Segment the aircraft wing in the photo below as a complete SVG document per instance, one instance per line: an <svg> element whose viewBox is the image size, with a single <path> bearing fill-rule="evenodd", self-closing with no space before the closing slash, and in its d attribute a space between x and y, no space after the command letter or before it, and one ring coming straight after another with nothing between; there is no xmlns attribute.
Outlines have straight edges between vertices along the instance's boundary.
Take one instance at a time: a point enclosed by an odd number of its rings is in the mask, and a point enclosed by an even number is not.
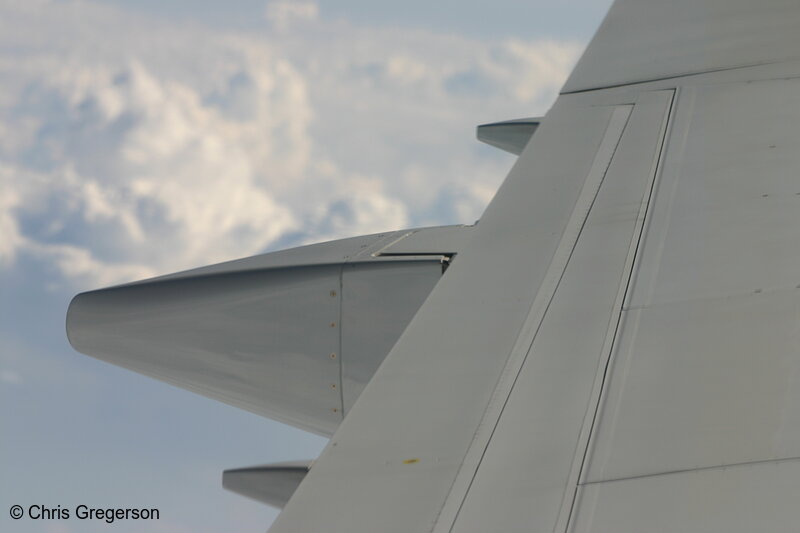
<svg viewBox="0 0 800 533"><path fill-rule="evenodd" d="M474 226L417 229L356 238L280 252L80 295L71 304L67 325L71 343L83 352L174 384L332 437L314 464L272 465L227 471L226 487L259 500L285 507L271 530L275 533L472 532L502 531L638 533L644 531L740 532L793 530L800 521L800 216L800 4L795 0L617 0L546 117L484 125L478 138L520 156L479 223Z"/></svg>
<svg viewBox="0 0 800 533"><path fill-rule="evenodd" d="M544 117L458 257L427 298L339 426L274 525L271 532L425 532L552 531L596 532L792 530L800 520L800 234L800 12L797 0L618 0L548 114Z"/></svg>

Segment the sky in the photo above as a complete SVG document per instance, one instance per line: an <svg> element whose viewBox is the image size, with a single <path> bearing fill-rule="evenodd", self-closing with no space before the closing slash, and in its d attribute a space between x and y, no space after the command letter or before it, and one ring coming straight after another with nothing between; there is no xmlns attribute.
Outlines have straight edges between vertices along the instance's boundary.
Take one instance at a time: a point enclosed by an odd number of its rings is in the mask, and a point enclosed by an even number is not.
<svg viewBox="0 0 800 533"><path fill-rule="evenodd" d="M303 244L394 229L476 221L513 163L513 157L474 140L477 123L544 114L611 2L607 0L456 2L284 1L0 0L0 505L0 530L9 532L134 531L157 532L265 531L278 511L221 489L223 469L316 457L327 440L78 354L67 344L63 320L71 296L85 290ZM162 518L152 522L87 523L76 520L11 520L7 510L12 504L72 508L81 503L96 507L158 507Z"/></svg>

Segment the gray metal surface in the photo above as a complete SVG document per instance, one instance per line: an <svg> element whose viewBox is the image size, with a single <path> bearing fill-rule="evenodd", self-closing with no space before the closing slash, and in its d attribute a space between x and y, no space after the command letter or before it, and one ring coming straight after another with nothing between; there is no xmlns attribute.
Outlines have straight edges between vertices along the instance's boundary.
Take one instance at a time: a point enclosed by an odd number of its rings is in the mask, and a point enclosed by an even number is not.
<svg viewBox="0 0 800 533"><path fill-rule="evenodd" d="M635 287L627 304L623 330L615 355L584 481L588 483L665 473L800 457L800 338L797 331L800 320L800 180L796 177L800 162L797 125L800 120L800 81L777 80L684 88L676 110L675 149L669 153L644 244ZM710 477L724 490L727 482L716 474ZM800 478L795 477L794 494L800 486Z"/></svg>
<svg viewBox="0 0 800 533"><path fill-rule="evenodd" d="M471 230L474 226L459 225L423 228L394 233L391 239L386 239L384 246L372 253L377 256L404 255L456 255L459 251L464 249L472 234Z"/></svg>
<svg viewBox="0 0 800 533"><path fill-rule="evenodd" d="M797 34L800 27L800 14L796 0L617 0L563 88L563 92L574 92L623 85L698 73L772 63L800 58Z"/></svg>
<svg viewBox="0 0 800 533"><path fill-rule="evenodd" d="M361 236L287 249L188 270L131 283L126 285L135 285L160 281L194 278L216 274L233 274L243 272L292 267L299 265L312 266L335 265L350 261L369 260L372 253L383 248L412 230L408 230Z"/></svg>
<svg viewBox="0 0 800 533"><path fill-rule="evenodd" d="M341 420L340 372L338 354L339 330L329 325L339 321L340 267L330 265L274 269L195 277L126 286L81 294L73 299L68 313L67 327L70 343L78 351L233 405L323 434L332 432Z"/></svg>
<svg viewBox="0 0 800 533"><path fill-rule="evenodd" d="M472 239L392 350L274 526L273 532L326 531L566 531L593 532L791 530L800 518L800 482L795 459L800 456L800 354L798 285L800 206L797 62L779 63L800 54L800 4L775 1L760 3L708 1L671 3L619 1L557 101L476 228ZM617 124L621 108L633 108L623 130ZM546 230L552 240L536 240L536 230ZM609 156L608 139L620 139ZM597 196L585 202L595 183ZM606 160L608 173L595 171Z"/></svg>
<svg viewBox="0 0 800 533"><path fill-rule="evenodd" d="M311 465L310 461L303 462L287 462L268 465L227 470L223 472L222 481L223 487L228 490L274 507L283 508L306 475Z"/></svg>
<svg viewBox="0 0 800 533"><path fill-rule="evenodd" d="M582 457L576 450L585 447L589 429L586 423L589 413L587 407L597 402L598 375L608 358L643 221L646 214L673 96L672 90L640 94L596 193L568 261L532 339L526 339L524 362L510 383L495 423L484 422L492 428L488 444L479 448L480 462L470 476L469 495L460 503L454 530L478 532L487 531L513 517L514 524L527 524L535 531L564 530ZM508 494L506 498L491 497L501 485ZM441 531L448 531L450 527L443 512ZM502 381L497 390L504 390Z"/></svg>
<svg viewBox="0 0 800 533"><path fill-rule="evenodd" d="M342 299L341 318L342 389L344 413L348 412L400 335L441 277L443 266L438 259L432 261L393 261L374 263L350 263L345 265L342 271Z"/></svg>
<svg viewBox="0 0 800 533"><path fill-rule="evenodd" d="M573 100L569 105L556 105L520 158L474 231L473 237L436 287L374 376L272 528L275 532L340 531L428 531L434 526L457 475L497 383L561 243L588 176L606 165L621 132L619 118L612 119L616 108L583 106Z"/></svg>
<svg viewBox="0 0 800 533"><path fill-rule="evenodd" d="M735 296L714 301L695 300L674 304L657 305L627 312L586 476L589 482L756 461L800 457L800 391L797 329L800 310L800 289L787 290L749 296Z"/></svg>
<svg viewBox="0 0 800 533"><path fill-rule="evenodd" d="M460 225L408 229L342 239L282 250L179 272L127 284L134 285L159 281L193 278L215 274L231 274L240 272L293 267L298 265L315 266L370 261L377 255L419 255L454 254L463 248L470 236L470 226Z"/></svg>
<svg viewBox="0 0 800 533"><path fill-rule="evenodd" d="M480 125L476 129L476 137L480 141L508 152L517 155L521 153L532 137L541 122L542 118L523 118L518 119Z"/></svg>
<svg viewBox="0 0 800 533"><path fill-rule="evenodd" d="M583 486L572 533L692 532L710 533L789 532L796 531L800 513L800 464L796 460L742 465L715 469L690 471L587 486Z"/></svg>
<svg viewBox="0 0 800 533"><path fill-rule="evenodd" d="M79 351L224 402L325 435L330 435L443 273L441 253L455 254L464 243L468 226L411 230L343 240L273 253L79 295L72 301L66 322L70 343ZM406 241L403 254L391 255L392 243L409 234L417 235L418 251Z"/></svg>
<svg viewBox="0 0 800 533"><path fill-rule="evenodd" d="M678 104L674 139L665 163L665 174L648 233L648 245L642 258L639 277L630 305L634 307L695 299L710 299L797 286L798 281L798 251L800 247L800 195L798 133L800 121L800 79L751 81L746 78L738 82L683 87Z"/></svg>

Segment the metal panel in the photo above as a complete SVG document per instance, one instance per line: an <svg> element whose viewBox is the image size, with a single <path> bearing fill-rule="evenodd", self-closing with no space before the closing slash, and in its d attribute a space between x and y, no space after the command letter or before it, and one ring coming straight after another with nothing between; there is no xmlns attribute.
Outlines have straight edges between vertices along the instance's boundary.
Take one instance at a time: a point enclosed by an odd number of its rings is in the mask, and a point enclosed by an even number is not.
<svg viewBox="0 0 800 533"><path fill-rule="evenodd" d="M342 239L286 249L188 270L126 284L130 285L147 284L157 281L174 280L221 274L230 274L241 272L292 267L300 265L307 266L338 265L346 262L372 260L371 254L382 248L387 244L397 240L412 230L402 230Z"/></svg>
<svg viewBox="0 0 800 533"><path fill-rule="evenodd" d="M428 256L431 250L453 255L462 248L470 230L466 226L406 230L340 240L281 251L178 273L79 295L73 302L68 313L67 332L76 350L231 404L323 434L331 435L342 417L345 390L349 408L441 276L443 268L439 255ZM379 251L400 240L404 253L378 256ZM343 373L348 386L342 387L341 361L349 361ZM347 332L343 332L343 310L348 318ZM348 291L348 303L342 303L342 291Z"/></svg>
<svg viewBox="0 0 800 533"><path fill-rule="evenodd" d="M800 419L794 407L800 402L800 343L797 333L800 305L798 266L800 262L800 198L796 170L800 165L796 129L800 119L800 84L796 79L699 88L683 92L677 108L677 124L645 240L636 282L610 376L586 480L593 481L745 462L800 456Z"/></svg>
<svg viewBox="0 0 800 533"><path fill-rule="evenodd" d="M339 322L340 302L340 265L287 268L160 281L101 290L78 295L70 305L67 328L71 344L80 351L118 365L239 407L323 434L331 434L341 419L341 396L329 386L340 381L339 355L339 330L329 324Z"/></svg>
<svg viewBox="0 0 800 533"><path fill-rule="evenodd" d="M797 129L800 122L800 79L718 85L683 90L678 108L677 125L665 166L665 173L653 213L635 289L629 305L633 307L702 298L708 299L797 286L800 281L798 270L800 241L800 184L796 175L800 164Z"/></svg>
<svg viewBox="0 0 800 533"><path fill-rule="evenodd" d="M384 241L385 245L373 254L377 256L390 255L453 255L464 249L472 234L473 226L459 225L433 227L410 230L404 232L390 240Z"/></svg>
<svg viewBox="0 0 800 533"><path fill-rule="evenodd" d="M565 527L599 391L598 373L604 369L621 311L622 302L656 170L673 92L665 91L640 96L589 212L562 276L507 400L502 402L502 415L496 425L489 425L491 440L482 455L477 473L472 480L452 531L471 532L523 530L544 531L561 530ZM503 497L496 497L497 487L503 487Z"/></svg>
<svg viewBox="0 0 800 533"><path fill-rule="evenodd" d="M797 34L800 23L800 9L796 0L672 0L617 0L563 88L565 93L674 77L682 75L768 63L800 57Z"/></svg>
<svg viewBox="0 0 800 533"><path fill-rule="evenodd" d="M733 466L725 468L686 472L587 485L581 488L580 504L574 525L570 530L574 533L599 532L627 533L656 532L728 533L777 532L797 531L800 520L800 461L793 460Z"/></svg>
<svg viewBox="0 0 800 533"><path fill-rule="evenodd" d="M569 104L557 103L517 162L478 225L470 242L436 287L359 398L308 475L273 526L272 532L338 531L347 533L429 531L436 521L508 357L549 268L604 137L613 109L580 105L580 99L570 99Z"/></svg>
<svg viewBox="0 0 800 533"><path fill-rule="evenodd" d="M345 265L342 274L341 350L343 406L346 414L436 284L442 278L442 266L438 260L412 260L375 263L354 263Z"/></svg>
<svg viewBox="0 0 800 533"><path fill-rule="evenodd" d="M523 118L512 120L480 125L476 128L476 135L478 140L485 143L516 155L520 154L528 143L541 122L543 118Z"/></svg>
<svg viewBox="0 0 800 533"><path fill-rule="evenodd" d="M623 478L704 467L800 456L800 342L797 331L800 314L800 289L718 299L666 304L627 312L586 479L592 481Z"/></svg>
<svg viewBox="0 0 800 533"><path fill-rule="evenodd" d="M306 475L311 465L310 460L302 462L289 462L227 470L223 472L222 483L224 488L228 490L274 507L283 508Z"/></svg>

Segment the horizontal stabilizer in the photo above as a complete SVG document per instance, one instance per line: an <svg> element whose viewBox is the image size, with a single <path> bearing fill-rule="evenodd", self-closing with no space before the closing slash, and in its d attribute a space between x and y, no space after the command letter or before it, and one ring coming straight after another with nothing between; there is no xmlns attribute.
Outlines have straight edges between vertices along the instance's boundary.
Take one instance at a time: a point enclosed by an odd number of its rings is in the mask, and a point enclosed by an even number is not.
<svg viewBox="0 0 800 533"><path fill-rule="evenodd" d="M303 462L287 462L268 465L227 470L223 472L222 484L225 489L277 508L283 508L306 475L311 465L311 461Z"/></svg>
<svg viewBox="0 0 800 533"><path fill-rule="evenodd" d="M487 124L477 126L477 139L482 142L501 149L512 154L519 155L525 147L542 120L542 118L524 118Z"/></svg>

